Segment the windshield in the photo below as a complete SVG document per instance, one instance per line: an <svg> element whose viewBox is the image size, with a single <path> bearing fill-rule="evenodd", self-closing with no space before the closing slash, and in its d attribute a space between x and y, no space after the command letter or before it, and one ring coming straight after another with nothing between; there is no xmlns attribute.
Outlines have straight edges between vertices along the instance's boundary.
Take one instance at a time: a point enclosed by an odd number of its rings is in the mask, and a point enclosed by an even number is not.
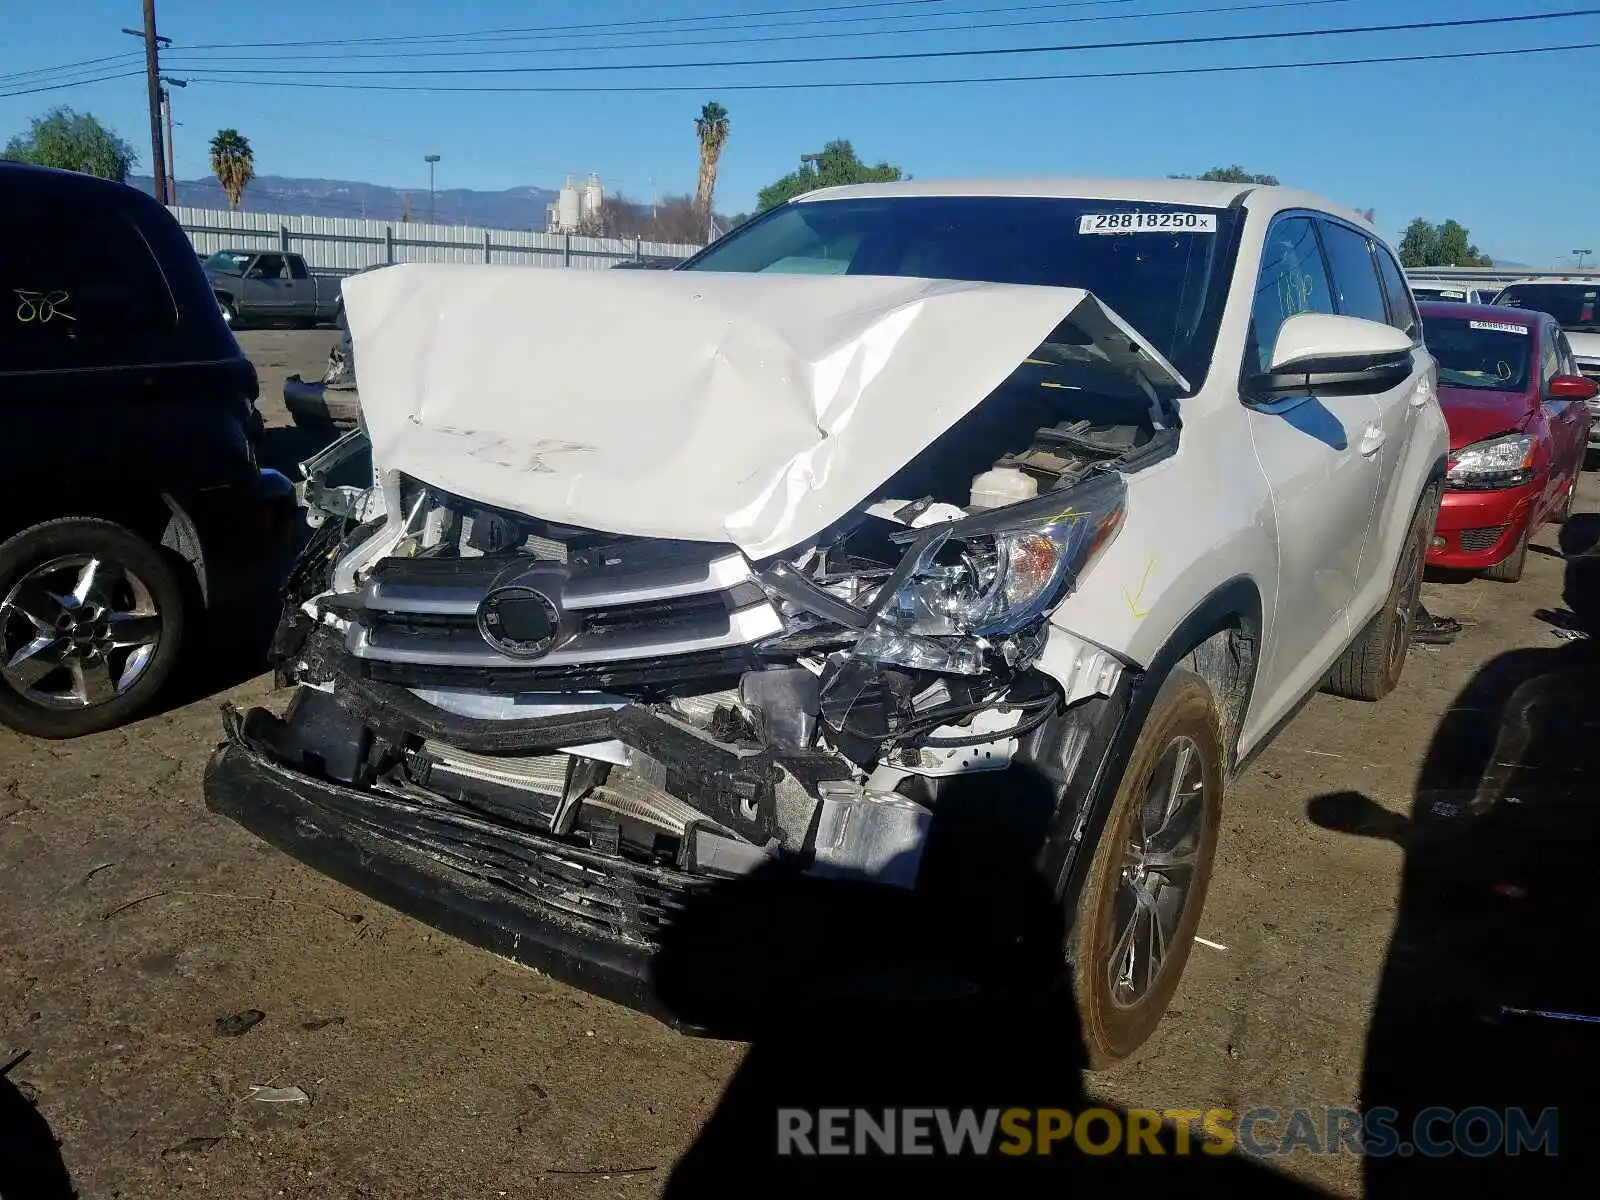
<svg viewBox="0 0 1600 1200"><path fill-rule="evenodd" d="M1600 332L1600 317L1597 313L1597 294L1600 284L1593 283L1510 285L1497 298L1497 304L1547 313L1553 317L1564 329L1583 332Z"/></svg>
<svg viewBox="0 0 1600 1200"><path fill-rule="evenodd" d="M1443 386L1498 391L1525 391L1528 385L1532 337L1529 327L1511 321L1475 320L1458 317L1423 316L1425 345L1437 361L1439 381Z"/></svg>
<svg viewBox="0 0 1600 1200"><path fill-rule="evenodd" d="M1461 290L1434 289L1413 287L1413 292L1417 299L1438 302L1449 302L1464 303L1468 300L1466 293Z"/></svg>
<svg viewBox="0 0 1600 1200"><path fill-rule="evenodd" d="M1230 268L1223 260L1237 216L1233 212L1159 204L1041 197L943 197L893 196L789 203L736 230L689 261L682 269L720 272L879 275L1083 288L1126 319L1198 388L1209 365Z"/></svg>
<svg viewBox="0 0 1600 1200"><path fill-rule="evenodd" d="M223 251L213 254L205 260L204 265L206 269L222 273L238 275L242 273L244 268L253 256L248 253Z"/></svg>

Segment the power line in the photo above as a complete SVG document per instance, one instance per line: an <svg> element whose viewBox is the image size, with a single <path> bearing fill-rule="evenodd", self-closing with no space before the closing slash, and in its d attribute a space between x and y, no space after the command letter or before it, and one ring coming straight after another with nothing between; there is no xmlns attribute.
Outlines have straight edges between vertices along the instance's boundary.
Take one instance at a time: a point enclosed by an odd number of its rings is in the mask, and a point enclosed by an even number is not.
<svg viewBox="0 0 1600 1200"><path fill-rule="evenodd" d="M635 71L837 64L867 62L895 62L1090 51L1229 44L1380 33L1416 32L1435 29L1493 27L1570 19L1600 15L1600 7L1549 13L1437 20L1337 28L1158 38L1105 42L997 48L971 48L844 55L656 63L615 63L569 66L429 67L328 69L322 68L205 68L217 75L304 75L329 76L416 75L441 76Z"/></svg>
<svg viewBox="0 0 1600 1200"><path fill-rule="evenodd" d="M936 14L907 13L897 16L851 17L722 25L712 29L623 30L609 36L653 38L687 33L700 34L733 30L764 30L792 28L796 26L828 26L878 24L889 21L951 18L1076 9L1117 7L1145 2L1141 0L1059 0L1045 4L942 10ZM506 48L503 43L567 41L595 34L541 32L494 37L472 36L441 38L441 42L498 42L491 48L453 51L429 49L360 53L341 53L318 57L345 58L404 57L422 55L472 55L526 52L520 48ZM807 40L816 38L881 36L905 33L938 32L944 27L934 26L785 35L772 40ZM692 41L637 43L602 46L561 46L552 49L578 51L597 49L652 49L675 45L719 44L753 39L696 39ZM322 41L304 43L310 46L337 46L343 43ZM946 27L952 29L976 28L976 25ZM248 55L239 57L259 59L270 56ZM262 43L263 48L282 44ZM1099 16L1085 19L1107 19Z"/></svg>
<svg viewBox="0 0 1600 1200"><path fill-rule="evenodd" d="M472 40L527 33L622 31L632 27L652 27L733 20L751 17L782 16L889 8L924 7L944 0L877 0L879 2L710 14L687 17L669 17L598 23L491 28L454 33L397 35L364 38L324 39L261 43L248 42L188 44L175 49L284 48L325 45L366 45L445 41ZM906 19L920 14L906 13L871 17L848 18L859 21ZM1084 5L1099 2L1128 3L1135 0L1080 0ZM824 18L811 18L794 24L824 23Z"/></svg>
<svg viewBox="0 0 1600 1200"><path fill-rule="evenodd" d="M143 76L145 72L142 66L140 69L59 83L48 84L20 90L0 92L0 99L22 96L74 87Z"/></svg>
<svg viewBox="0 0 1600 1200"><path fill-rule="evenodd" d="M0 86L32 77L48 76L58 72L69 72L111 62L127 60L141 56L140 52L130 51L56 66L19 71L0 75Z"/></svg>
<svg viewBox="0 0 1600 1200"><path fill-rule="evenodd" d="M812 81L779 83L720 83L713 85L718 91L770 91L914 87L996 83L1016 83L1180 76L1494 58L1519 55L1600 49L1600 41L1510 49L1448 52L1275 63L1139 69L1097 72L965 77L901 80ZM456 93L539 94L643 94L705 91L707 84L622 85L608 86L481 85L452 87L432 85L329 83L265 80L201 79L191 76L191 82L208 82L222 85L393 92L422 92L439 95Z"/></svg>
<svg viewBox="0 0 1600 1200"><path fill-rule="evenodd" d="M1001 22L839 32L829 32L722 38L700 38L626 46L589 45L506 49L380 51L362 53L296 54L299 60L427 58L514 55L541 55L694 46L907 36L911 34L936 34L1102 22L1140 20L1165 17L1240 13L1358 3L1364 0L1266 0L1262 2L1168 9L1136 13L1121 13L1067 17L1058 16ZM180 63L175 66L196 69L218 69L214 63L245 61L283 62L282 56L244 55L240 56L209 56L192 63ZM1083 4L1023 6L1020 11L1084 6ZM965 13L950 13L945 16L957 16ZM1007 10L974 10L984 12Z"/></svg>

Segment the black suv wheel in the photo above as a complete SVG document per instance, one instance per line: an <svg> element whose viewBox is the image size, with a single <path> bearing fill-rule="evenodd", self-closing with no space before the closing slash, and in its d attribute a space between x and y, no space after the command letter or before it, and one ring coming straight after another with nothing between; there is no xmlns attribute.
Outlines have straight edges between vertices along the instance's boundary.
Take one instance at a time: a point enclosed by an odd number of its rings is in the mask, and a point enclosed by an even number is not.
<svg viewBox="0 0 1600 1200"><path fill-rule="evenodd" d="M184 595L177 569L162 552L120 525L99 519L69 518L36 525L0 545L0 722L21 732L47 738L65 738L104 730L134 717L155 698L177 663L183 629Z"/></svg>

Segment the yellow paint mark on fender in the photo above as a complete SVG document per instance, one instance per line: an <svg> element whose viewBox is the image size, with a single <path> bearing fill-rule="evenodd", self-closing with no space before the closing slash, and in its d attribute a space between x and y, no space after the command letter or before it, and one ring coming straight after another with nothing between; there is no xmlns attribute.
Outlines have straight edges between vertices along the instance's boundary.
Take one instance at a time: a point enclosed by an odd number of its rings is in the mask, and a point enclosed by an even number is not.
<svg viewBox="0 0 1600 1200"><path fill-rule="evenodd" d="M1151 556L1148 560L1136 591L1130 594L1125 587L1123 591L1124 597L1128 604L1131 613L1136 620L1144 620L1149 614L1149 609L1141 608L1140 604L1150 575L1156 562L1155 556Z"/></svg>

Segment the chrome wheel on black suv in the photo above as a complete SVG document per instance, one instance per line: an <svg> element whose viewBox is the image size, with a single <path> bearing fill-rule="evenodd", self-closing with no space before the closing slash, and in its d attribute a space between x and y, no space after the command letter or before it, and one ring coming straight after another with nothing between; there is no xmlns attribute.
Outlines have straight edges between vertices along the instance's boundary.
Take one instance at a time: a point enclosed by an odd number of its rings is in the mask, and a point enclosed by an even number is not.
<svg viewBox="0 0 1600 1200"><path fill-rule="evenodd" d="M176 665L184 600L176 573L159 551L126 529L106 521L73 518L40 524L0 545L0 720L23 732L45 737L70 737L107 728L131 717L152 698Z"/></svg>

